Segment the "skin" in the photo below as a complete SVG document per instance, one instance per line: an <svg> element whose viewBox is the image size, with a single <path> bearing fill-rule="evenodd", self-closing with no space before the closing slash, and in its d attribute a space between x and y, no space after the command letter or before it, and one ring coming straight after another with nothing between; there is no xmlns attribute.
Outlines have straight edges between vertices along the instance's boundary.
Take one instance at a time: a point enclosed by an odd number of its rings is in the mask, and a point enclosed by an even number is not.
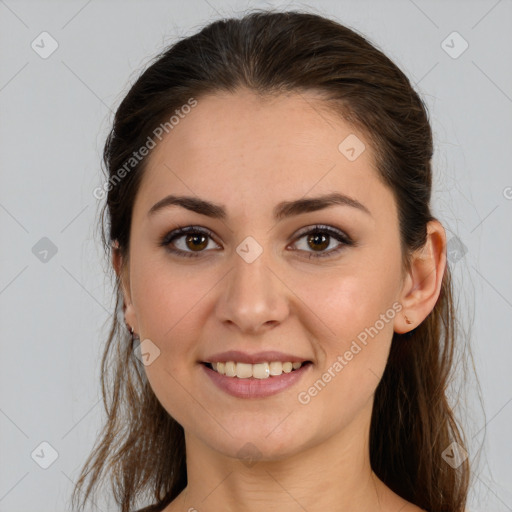
<svg viewBox="0 0 512 512"><path fill-rule="evenodd" d="M122 280L126 321L143 340L150 339L161 353L145 370L153 390L165 409L185 428L188 486L164 511L323 511L327 510L408 512L421 510L392 492L372 472L369 460L369 431L374 392L384 371L394 331L404 333L418 326L432 310L438 298L446 262L446 234L439 221L429 222L426 247L413 255L411 270L402 274L397 210L392 193L378 179L373 153L365 136L340 118L321 109L312 92L263 99L243 88L235 93L220 93L199 98L197 106L153 150L135 202L131 227L130 258L124 262L115 250L112 263ZM199 363L215 353L230 349L246 351L281 350L314 362L307 375L292 387L265 399L241 399L230 396L213 385ZM307 405L299 402L297 393L308 390L365 329L373 325L395 302L403 307ZM347 194L365 205L372 215L348 206L335 206L276 221L271 216L276 203L335 192ZM210 229L214 235L196 259L170 254L159 242L173 229L189 225ZM149 208L170 193L197 196L225 206L227 220L214 219L174 205L148 217ZM325 258L307 259L311 253L328 252L341 244L334 238L322 249L297 232L318 223L331 226L348 234L357 243ZM356 160L350 162L337 146L350 134L355 134L367 147ZM253 236L264 252L250 264L235 251L247 236ZM250 466L237 453L249 442L257 448L256 463ZM184 236L174 241L174 246L189 252L199 252Z"/></svg>

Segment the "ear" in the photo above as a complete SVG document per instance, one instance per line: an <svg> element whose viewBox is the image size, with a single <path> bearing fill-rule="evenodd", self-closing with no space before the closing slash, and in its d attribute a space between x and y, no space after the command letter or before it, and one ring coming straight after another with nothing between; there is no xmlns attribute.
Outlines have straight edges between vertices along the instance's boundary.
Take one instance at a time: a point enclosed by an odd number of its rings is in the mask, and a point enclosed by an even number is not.
<svg viewBox="0 0 512 512"><path fill-rule="evenodd" d="M435 306L440 293L443 277L446 267L446 234L441 222L432 219L427 225L427 238L424 247L415 252L411 259L411 267L406 276L399 300L403 307L402 312L396 316L394 324L394 331L401 334L405 333L414 329L428 316ZM405 321L405 315L410 320L410 324Z"/></svg>
<svg viewBox="0 0 512 512"><path fill-rule="evenodd" d="M130 283L129 276L129 264L123 262L121 253L117 241L113 244L112 255L112 263L115 271L121 283L121 288L123 296L123 309L125 320L129 328L133 328L134 333L138 334L139 330L134 307L131 301Z"/></svg>

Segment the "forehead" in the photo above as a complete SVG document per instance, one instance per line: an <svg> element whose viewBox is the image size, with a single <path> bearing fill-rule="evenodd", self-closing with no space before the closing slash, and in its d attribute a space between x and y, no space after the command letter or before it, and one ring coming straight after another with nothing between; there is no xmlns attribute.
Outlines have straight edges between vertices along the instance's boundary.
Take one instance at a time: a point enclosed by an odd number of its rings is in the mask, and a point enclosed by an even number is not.
<svg viewBox="0 0 512 512"><path fill-rule="evenodd" d="M354 197L364 203L375 203L380 193L381 202L391 197L378 178L373 153L364 135L321 102L320 97L312 92L293 93L262 97L243 88L235 93L218 93L197 98L197 103L151 151L139 193L147 209L166 194L178 192L192 194L226 204L249 201L254 206L268 204L269 211L278 201L296 199L307 194L313 195L329 193L335 190ZM354 152L346 154L347 144L355 149L357 158L353 158Z"/></svg>
<svg viewBox="0 0 512 512"><path fill-rule="evenodd" d="M219 92L199 98L197 106L179 122L154 152L153 159L157 159L158 155L171 147L189 150L189 156L199 158L206 156L211 159L240 159L248 149L252 156L289 158L297 160L302 157L318 160L321 156L325 161L339 155L339 143L349 134L358 135L359 139L365 138L359 131L345 121L314 92L295 92L286 94L261 96L246 89L240 89L235 93ZM368 150L366 159L371 160L372 156ZM229 150L221 153L218 149Z"/></svg>

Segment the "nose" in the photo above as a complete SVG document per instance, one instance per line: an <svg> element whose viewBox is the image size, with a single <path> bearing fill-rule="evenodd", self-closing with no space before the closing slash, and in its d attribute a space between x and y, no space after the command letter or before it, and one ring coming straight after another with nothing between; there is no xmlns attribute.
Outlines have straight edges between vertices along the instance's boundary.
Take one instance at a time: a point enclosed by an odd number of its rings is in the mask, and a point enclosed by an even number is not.
<svg viewBox="0 0 512 512"><path fill-rule="evenodd" d="M270 258L266 257L266 250L257 259L249 263L235 252L233 256L233 268L224 281L224 288L217 302L216 313L220 321L232 327L236 326L242 333L258 333L276 327L284 321L289 314L289 305L287 297L287 288L279 278L278 273L270 267Z"/></svg>

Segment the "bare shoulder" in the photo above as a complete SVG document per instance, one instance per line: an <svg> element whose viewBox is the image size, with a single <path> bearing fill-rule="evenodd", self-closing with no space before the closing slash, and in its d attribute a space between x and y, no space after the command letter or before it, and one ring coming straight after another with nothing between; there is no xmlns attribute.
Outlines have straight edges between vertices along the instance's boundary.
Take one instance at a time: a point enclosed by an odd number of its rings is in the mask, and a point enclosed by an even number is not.
<svg viewBox="0 0 512 512"><path fill-rule="evenodd" d="M404 507L401 510L400 508L400 512L430 512L417 506L409 502L404 502L406 503Z"/></svg>
<svg viewBox="0 0 512 512"><path fill-rule="evenodd" d="M388 498L390 500L385 504L384 510L391 512L430 512L410 502L401 497L394 493Z"/></svg>
<svg viewBox="0 0 512 512"><path fill-rule="evenodd" d="M187 510L183 508L183 504L181 503L181 507L180 504L181 501L182 503L183 493L179 495L160 512L180 512L183 510Z"/></svg>
<svg viewBox="0 0 512 512"><path fill-rule="evenodd" d="M399 512L430 512L417 506L409 502L405 501L403 507L399 509Z"/></svg>
<svg viewBox="0 0 512 512"><path fill-rule="evenodd" d="M410 502L395 493L392 492L387 496L387 500L381 500L381 502L384 506L383 505L383 509L390 512L430 512Z"/></svg>

